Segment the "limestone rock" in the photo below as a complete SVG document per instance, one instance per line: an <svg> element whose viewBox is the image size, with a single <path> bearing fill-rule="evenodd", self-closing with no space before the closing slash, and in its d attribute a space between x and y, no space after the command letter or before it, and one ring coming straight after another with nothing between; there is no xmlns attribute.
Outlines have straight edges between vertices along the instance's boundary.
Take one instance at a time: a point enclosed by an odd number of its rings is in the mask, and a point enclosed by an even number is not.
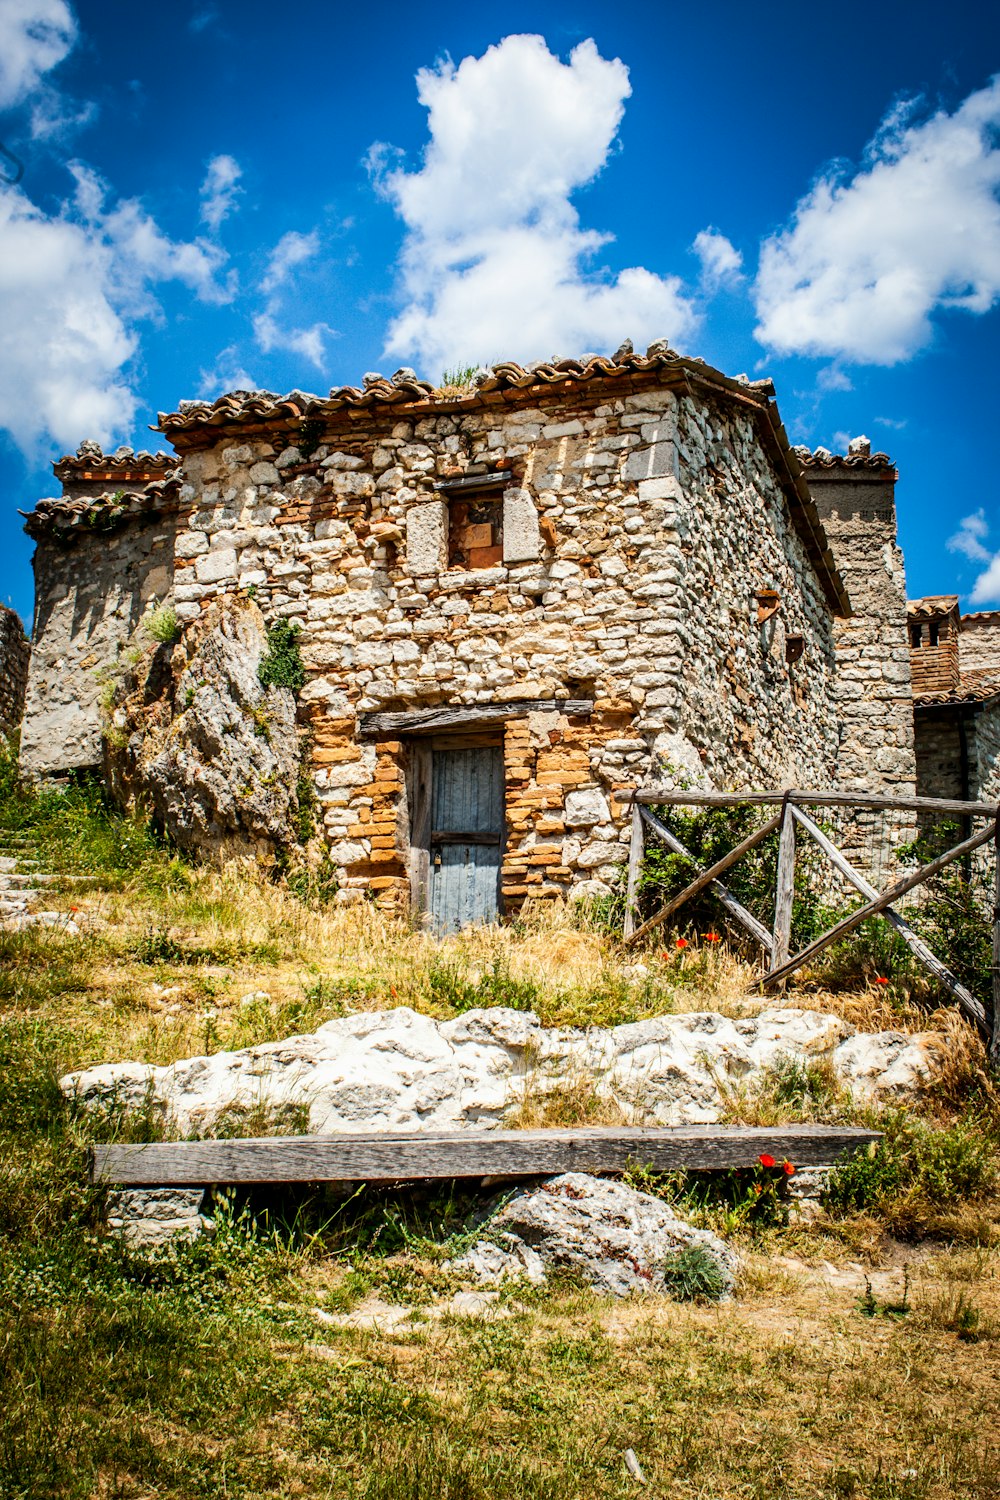
<svg viewBox="0 0 1000 1500"><path fill-rule="evenodd" d="M454 1270L471 1272L483 1283L524 1276L537 1283L549 1269L571 1269L581 1273L596 1290L618 1296L669 1291L663 1273L667 1258L687 1248L699 1248L713 1260L721 1274L724 1297L732 1294L738 1262L733 1251L713 1233L690 1226L661 1200L619 1182L580 1173L566 1173L514 1195L488 1223L489 1236L451 1264Z"/></svg>
<svg viewBox="0 0 1000 1500"><path fill-rule="evenodd" d="M838 1017L791 1007L774 1007L753 1018L734 1020L712 1012L665 1015L609 1029L544 1028L533 1013L500 1007L473 1010L444 1023L403 1007L330 1020L312 1033L236 1051L186 1059L162 1068L140 1063L112 1063L66 1076L61 1086L85 1107L142 1107L150 1090L153 1105L179 1132L209 1134L221 1113L264 1105L279 1115L308 1103L311 1133L498 1127L528 1091L535 1100L560 1091L567 1078L593 1077L597 1094L629 1123L669 1125L718 1123L728 1091L751 1089L765 1070L781 1060L830 1061L836 1076L864 1100L895 1099L920 1088L932 1074L937 1035L861 1034Z"/></svg>
<svg viewBox="0 0 1000 1500"><path fill-rule="evenodd" d="M291 689L261 685L257 672L267 649L266 625L259 609L249 600L221 599L187 630L183 643L147 654L124 682L106 744L106 767L110 786L120 804L144 803L179 846L185 849L271 852L294 841L299 753L295 701Z"/></svg>

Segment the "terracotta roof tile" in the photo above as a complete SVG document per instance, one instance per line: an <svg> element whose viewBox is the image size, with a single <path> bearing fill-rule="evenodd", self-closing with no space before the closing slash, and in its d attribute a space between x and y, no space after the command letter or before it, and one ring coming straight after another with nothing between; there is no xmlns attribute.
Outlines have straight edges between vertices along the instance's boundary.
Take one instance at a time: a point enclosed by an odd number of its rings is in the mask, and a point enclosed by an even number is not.
<svg viewBox="0 0 1000 1500"><path fill-rule="evenodd" d="M141 515L165 508L178 494L180 487L180 471L176 467L176 456L172 456L174 471L137 489L120 489L77 498L65 497L39 500L32 512L18 512L25 517L25 531L35 539L50 535L69 542L79 530L107 532L116 530Z"/></svg>
<svg viewBox="0 0 1000 1500"><path fill-rule="evenodd" d="M640 377L660 376L660 383L693 392L700 387L763 418L761 437L783 479L795 523L835 614L849 615L852 608L798 458L791 448L775 404L773 384L768 380L751 381L744 374L731 379L698 358L682 356L661 340L651 344L644 355L633 352L627 343L612 357L593 355L521 365L508 360L477 371L468 387L436 387L417 378L411 369L400 369L390 379L375 373L364 376L363 387L334 387L326 398L295 390L283 396L267 391L235 391L210 402L185 400L174 413L159 413L157 428L179 449L200 443L208 430L325 419L341 411L365 408L415 407L422 414L459 411L538 398L540 386L568 392L571 388L639 378L639 390L648 383Z"/></svg>
<svg viewBox="0 0 1000 1500"><path fill-rule="evenodd" d="M53 463L53 473L63 482L72 482L91 477L102 478L138 471L153 476L166 473L178 467L176 454L164 452L151 453L145 450L134 451L131 447L121 446L112 454L104 454L100 444L86 439L79 446L75 455L64 455Z"/></svg>
<svg viewBox="0 0 1000 1500"><path fill-rule="evenodd" d="M424 406L453 408L457 405L474 408L493 394L527 392L541 385L563 386L568 382L583 384L657 372L699 378L762 402L774 394L771 381L750 382L744 375L733 380L698 359L681 356L660 340L643 355L629 351L610 357L591 355L548 362L540 361L524 366L509 360L477 371L468 387L436 387L417 378L412 370L402 369L391 377L367 374L362 387L345 386L331 389L327 398L295 390L282 397L267 391L234 391L212 402L184 401L174 413L159 413L156 430L172 437L201 427L266 422L283 418L322 417L347 408L400 405L417 402Z"/></svg>
<svg viewBox="0 0 1000 1500"><path fill-rule="evenodd" d="M907 602L907 612L910 617L928 617L949 613L957 608L960 596L954 595L944 595L942 596L928 596Z"/></svg>

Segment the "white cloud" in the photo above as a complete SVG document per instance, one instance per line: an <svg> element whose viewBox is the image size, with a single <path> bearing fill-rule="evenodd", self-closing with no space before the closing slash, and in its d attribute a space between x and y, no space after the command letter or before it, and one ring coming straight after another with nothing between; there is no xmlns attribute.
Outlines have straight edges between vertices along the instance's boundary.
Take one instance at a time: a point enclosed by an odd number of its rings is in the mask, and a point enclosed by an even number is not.
<svg viewBox="0 0 1000 1500"><path fill-rule="evenodd" d="M850 178L835 170L822 177L797 207L791 225L764 243L755 291L759 341L775 352L842 357L860 363L891 365L910 358L932 338L934 313L949 308L984 314L1000 298L1000 150L996 135L1000 122L1000 77L968 97L952 115L942 110L916 123L912 102L890 112L868 149L865 165Z"/></svg>
<svg viewBox="0 0 1000 1500"><path fill-rule="evenodd" d="M4 0L0 7L0 110L17 105L35 91L44 75L66 57L74 45L77 34L76 21L66 0Z"/></svg>
<svg viewBox="0 0 1000 1500"><path fill-rule="evenodd" d="M298 354L322 370L325 360L325 337L333 335L333 330L325 322L318 322L307 328L297 328L283 327L276 319L273 309L269 308L253 317L254 333L258 344L263 351L284 350Z"/></svg>
<svg viewBox="0 0 1000 1500"><path fill-rule="evenodd" d="M975 606L982 606L990 604L1000 604L1000 552L992 557L988 567L977 577L970 598L970 603Z"/></svg>
<svg viewBox="0 0 1000 1500"><path fill-rule="evenodd" d="M989 532L984 510L982 508L962 519L959 524L959 529L947 539L946 546L951 551L959 552L970 560L980 562L991 562L993 553L983 544Z"/></svg>
<svg viewBox="0 0 1000 1500"><path fill-rule="evenodd" d="M701 261L703 282L711 289L726 283L731 284L740 278L743 257L726 236L712 227L699 232L691 248Z"/></svg>
<svg viewBox="0 0 1000 1500"><path fill-rule="evenodd" d="M823 392L838 391L853 391L853 383L844 371L836 365L832 365L825 368L818 373L816 381L817 387Z"/></svg>
<svg viewBox="0 0 1000 1500"><path fill-rule="evenodd" d="M211 400L222 394L237 390L255 390L260 388L260 382L246 370L236 345L230 345L220 351L212 368L200 370L199 395L206 399Z"/></svg>
<svg viewBox="0 0 1000 1500"><path fill-rule="evenodd" d="M267 269L261 283L261 289L268 294L286 282L294 269L317 254L319 249L319 234L314 230L306 234L291 230L283 235L269 256Z"/></svg>
<svg viewBox="0 0 1000 1500"><path fill-rule="evenodd" d="M105 443L128 432L138 402L127 366L137 347L136 321L161 315L153 287L171 279L186 285L203 301L225 301L231 292L217 280L225 261L223 252L207 243L170 240L136 200L124 200L106 209L107 186L88 168L75 163L76 194L56 214L47 215L16 188L0 194L0 408L5 426L25 452L32 453L46 439L73 447L85 435Z"/></svg>
<svg viewBox="0 0 1000 1500"><path fill-rule="evenodd" d="M211 158L208 164L205 178L200 189L202 219L213 233L217 232L223 221L234 209L236 201L242 190L238 184L243 172L235 158L227 154L221 154Z"/></svg>
<svg viewBox="0 0 1000 1500"><path fill-rule="evenodd" d="M525 359L616 347L627 334L640 341L666 335L678 343L695 327L695 314L678 278L632 267L613 277L585 269L610 236L583 229L569 195L597 177L611 153L630 88L625 64L603 59L590 39L577 46L564 65L537 36L509 36L480 56L421 70L417 76L419 100L428 108L429 141L420 171L404 172L394 149L378 142L369 154L369 166L380 190L394 205L408 228L400 263L406 304L388 332L387 354L418 358L435 373L454 361L514 356Z"/></svg>

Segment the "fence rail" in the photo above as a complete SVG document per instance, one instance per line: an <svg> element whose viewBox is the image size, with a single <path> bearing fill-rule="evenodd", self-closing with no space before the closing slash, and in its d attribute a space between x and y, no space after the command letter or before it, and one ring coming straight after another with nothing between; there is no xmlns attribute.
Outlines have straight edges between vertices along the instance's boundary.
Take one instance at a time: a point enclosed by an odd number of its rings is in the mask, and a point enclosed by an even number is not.
<svg viewBox="0 0 1000 1500"><path fill-rule="evenodd" d="M642 788L631 792L632 826L624 927L625 944L633 946L703 891L710 890L763 950L768 965L758 984L766 990L784 984L792 974L875 915L883 918L924 968L949 992L987 1040L993 1061L1000 1062L1000 807L990 803L919 797L888 797L857 793L792 789L730 793ZM987 1009L918 935L896 908L900 899L992 841L991 877L992 963L992 1005ZM803 808L838 808L863 813L886 811L966 820L960 840L879 891ZM697 865L695 857L650 808L673 807L703 808L775 807L779 810L723 856L698 872L685 888L637 927L636 904L647 834ZM838 920L796 952L790 952L798 831L864 901L859 908ZM720 878L768 837L778 833L778 854L771 930L743 905ZM987 818L986 826L972 833L968 819Z"/></svg>

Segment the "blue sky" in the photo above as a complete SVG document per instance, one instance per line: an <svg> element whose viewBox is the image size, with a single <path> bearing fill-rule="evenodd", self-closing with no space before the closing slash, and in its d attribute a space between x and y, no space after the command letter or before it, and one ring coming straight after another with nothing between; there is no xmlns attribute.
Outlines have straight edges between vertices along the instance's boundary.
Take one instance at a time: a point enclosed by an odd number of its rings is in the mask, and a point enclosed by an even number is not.
<svg viewBox="0 0 1000 1500"><path fill-rule="evenodd" d="M628 335L639 348L658 336L730 373L770 374L791 440L835 448L862 431L898 462L900 528L911 594L961 591L965 608L1000 605L1000 511L992 458L1000 309L1000 11L980 3L836 5L654 4L335 6L302 1L286 13L254 0L178 0L167 9L85 0L0 0L0 170L21 182L0 184L0 597L31 618L30 548L16 511L56 491L48 463L86 437L158 447L147 425L182 399L247 385L320 391L405 364L431 379L449 364L612 350Z"/></svg>

